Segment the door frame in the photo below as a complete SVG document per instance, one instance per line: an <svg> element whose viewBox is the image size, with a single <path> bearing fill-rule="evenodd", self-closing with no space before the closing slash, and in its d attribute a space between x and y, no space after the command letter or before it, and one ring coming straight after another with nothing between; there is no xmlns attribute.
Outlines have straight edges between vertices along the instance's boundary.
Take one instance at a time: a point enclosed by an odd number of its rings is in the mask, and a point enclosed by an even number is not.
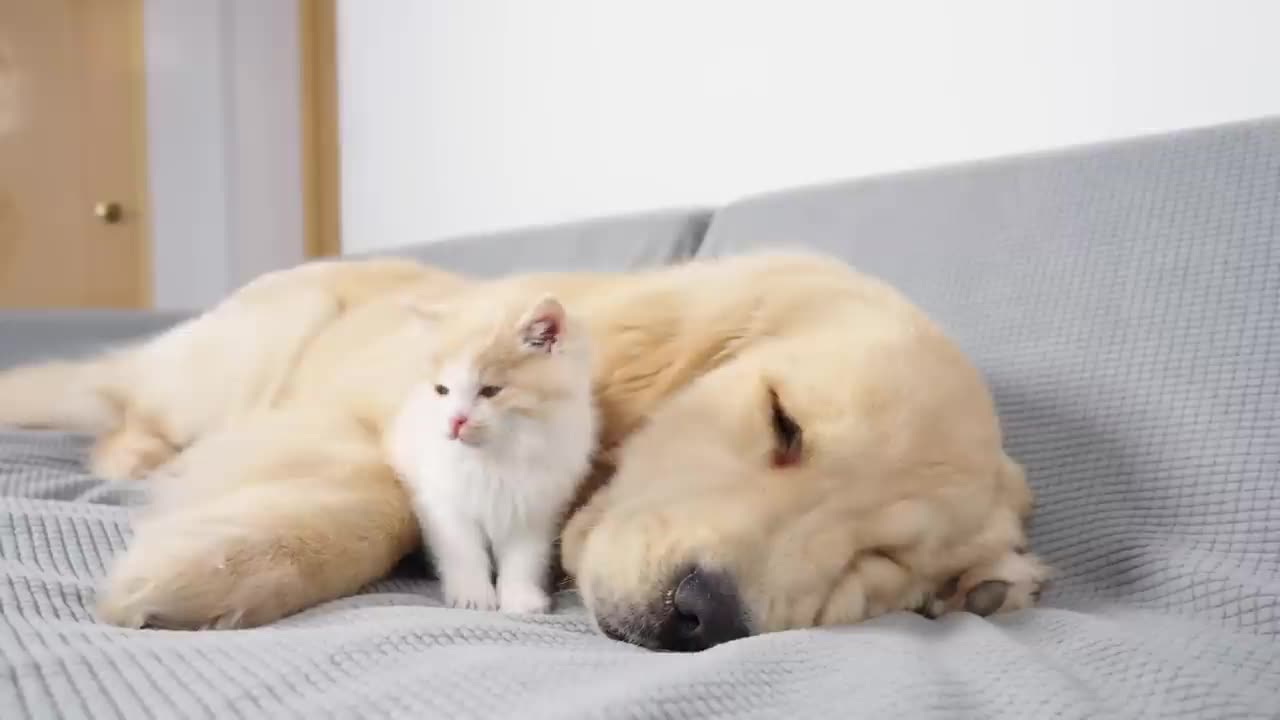
<svg viewBox="0 0 1280 720"><path fill-rule="evenodd" d="M149 222L137 222L136 218L151 218L151 205L148 140L146 81L144 73L135 73L127 84L130 95L128 102L132 111L129 140L133 159L133 199L139 262L141 266L135 269L135 282L137 302L143 308L154 307L155 301L153 238L153 228ZM126 0L123 10L128 36L127 43L131 50L128 62L131 68L145 68L144 0Z"/></svg>
<svg viewBox="0 0 1280 720"><path fill-rule="evenodd" d="M341 249L341 207L337 54L336 0L301 0L299 4L302 72L302 106L304 213L306 253L309 258L340 255Z"/></svg>

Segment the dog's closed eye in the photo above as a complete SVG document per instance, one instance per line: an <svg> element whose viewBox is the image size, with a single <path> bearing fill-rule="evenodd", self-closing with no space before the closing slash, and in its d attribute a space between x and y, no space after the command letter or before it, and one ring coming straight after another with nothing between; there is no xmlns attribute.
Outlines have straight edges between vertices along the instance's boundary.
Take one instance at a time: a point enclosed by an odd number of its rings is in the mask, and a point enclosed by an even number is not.
<svg viewBox="0 0 1280 720"><path fill-rule="evenodd" d="M784 467L796 464L801 460L803 449L803 429L800 425L784 408L776 391L771 388L769 392L771 421L775 444L772 457L773 464L778 467Z"/></svg>

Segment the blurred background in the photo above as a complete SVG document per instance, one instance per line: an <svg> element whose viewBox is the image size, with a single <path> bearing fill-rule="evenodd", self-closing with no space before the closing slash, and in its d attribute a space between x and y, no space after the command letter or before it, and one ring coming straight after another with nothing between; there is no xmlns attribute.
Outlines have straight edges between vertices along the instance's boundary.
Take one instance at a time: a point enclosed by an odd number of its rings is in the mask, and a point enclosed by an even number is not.
<svg viewBox="0 0 1280 720"><path fill-rule="evenodd" d="M880 3L798 0L0 0L0 307L203 307L248 277L312 257L376 250L470 233L670 206L711 205L790 186L1028 152L1280 113L1280 3L1269 0L901 0Z"/></svg>

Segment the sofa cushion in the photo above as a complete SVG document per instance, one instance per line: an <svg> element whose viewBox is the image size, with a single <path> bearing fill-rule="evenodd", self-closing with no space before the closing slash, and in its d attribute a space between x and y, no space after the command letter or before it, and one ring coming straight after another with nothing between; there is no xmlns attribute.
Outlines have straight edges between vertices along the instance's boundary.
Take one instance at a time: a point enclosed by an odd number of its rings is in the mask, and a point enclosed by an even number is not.
<svg viewBox="0 0 1280 720"><path fill-rule="evenodd" d="M896 284L934 316L978 363L993 384L1013 455L1025 462L1039 499L1032 544L1059 569L1059 577L1044 599L1053 606L1081 608L1096 602L1138 606L1260 635L1280 633L1280 256L1280 119L1268 119L1072 150L787 192L743 201L716 214L701 253L719 255L784 244L822 248Z"/></svg>
<svg viewBox="0 0 1280 720"><path fill-rule="evenodd" d="M710 219L711 211L702 209L671 209L466 236L361 254L411 257L450 270L482 277L512 272L559 270L621 270L657 266L688 258L696 252Z"/></svg>

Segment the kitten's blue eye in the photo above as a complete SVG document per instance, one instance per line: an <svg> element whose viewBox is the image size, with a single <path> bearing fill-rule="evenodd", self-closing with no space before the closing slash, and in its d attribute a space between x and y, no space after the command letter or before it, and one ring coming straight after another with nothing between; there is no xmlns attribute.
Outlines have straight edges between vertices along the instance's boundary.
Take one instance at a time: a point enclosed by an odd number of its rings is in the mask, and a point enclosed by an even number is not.
<svg viewBox="0 0 1280 720"><path fill-rule="evenodd" d="M479 396L486 398L491 398L497 395L502 389L500 386L486 385L479 390Z"/></svg>
<svg viewBox="0 0 1280 720"><path fill-rule="evenodd" d="M449 389L442 385L437 384L435 387L435 390L438 395L443 396L448 395Z"/></svg>

